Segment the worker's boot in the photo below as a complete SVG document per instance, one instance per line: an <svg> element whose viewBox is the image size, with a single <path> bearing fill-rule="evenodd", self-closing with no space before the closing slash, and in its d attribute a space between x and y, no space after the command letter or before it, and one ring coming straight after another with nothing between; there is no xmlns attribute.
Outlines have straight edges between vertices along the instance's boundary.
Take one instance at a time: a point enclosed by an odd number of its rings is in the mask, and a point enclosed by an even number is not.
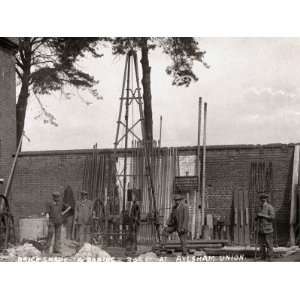
<svg viewBox="0 0 300 300"><path fill-rule="evenodd" d="M182 256L187 256L188 254L188 252L186 248L184 246L182 249Z"/></svg>

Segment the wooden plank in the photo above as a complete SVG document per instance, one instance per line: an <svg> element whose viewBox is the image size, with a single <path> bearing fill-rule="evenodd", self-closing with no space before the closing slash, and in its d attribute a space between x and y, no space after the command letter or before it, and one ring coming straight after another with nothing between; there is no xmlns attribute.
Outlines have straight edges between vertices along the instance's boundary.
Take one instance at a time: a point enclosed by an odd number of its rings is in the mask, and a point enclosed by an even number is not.
<svg viewBox="0 0 300 300"><path fill-rule="evenodd" d="M195 239L196 239L197 233L196 234L197 226L196 220L197 212L197 199L196 194L197 192L195 191L193 192L192 193L192 198L193 212L193 216L192 216L193 218L192 223L193 233L192 238Z"/></svg>
<svg viewBox="0 0 300 300"><path fill-rule="evenodd" d="M239 190L238 193L238 216L239 222L238 220L239 226L239 243L240 245L244 245L244 205L243 190Z"/></svg>
<svg viewBox="0 0 300 300"><path fill-rule="evenodd" d="M198 249L209 248L220 248L224 247L224 244L222 243L213 243L191 244L187 243L187 248L191 248L195 249L200 248ZM180 242L176 243L175 245L175 243L171 245L172 244L165 244L164 249L181 249L182 247ZM157 246L153 248L155 249L159 249L161 247Z"/></svg>
<svg viewBox="0 0 300 300"><path fill-rule="evenodd" d="M234 217L234 243L237 244L239 243L239 234L238 217L238 192L239 191L235 190L233 192L233 199Z"/></svg>
<svg viewBox="0 0 300 300"><path fill-rule="evenodd" d="M250 227L249 220L250 222L249 209L249 204L248 191L246 190L244 190L244 220L245 218L244 227L244 231L245 237L244 241L245 245L250 245Z"/></svg>
<svg viewBox="0 0 300 300"><path fill-rule="evenodd" d="M228 240L222 239L218 239L212 240L206 239L194 240L188 239L187 242L187 244L193 245L206 244L219 244L228 245ZM168 241L167 240L166 245L175 245L181 243L178 241ZM177 235L176 232L175 234Z"/></svg>
<svg viewBox="0 0 300 300"><path fill-rule="evenodd" d="M293 165L292 178L291 195L290 216L290 245L293 246L295 245L295 238L294 225L296 221L296 198L297 188L299 173L299 158L300 146L298 143L296 146L295 144L294 154Z"/></svg>

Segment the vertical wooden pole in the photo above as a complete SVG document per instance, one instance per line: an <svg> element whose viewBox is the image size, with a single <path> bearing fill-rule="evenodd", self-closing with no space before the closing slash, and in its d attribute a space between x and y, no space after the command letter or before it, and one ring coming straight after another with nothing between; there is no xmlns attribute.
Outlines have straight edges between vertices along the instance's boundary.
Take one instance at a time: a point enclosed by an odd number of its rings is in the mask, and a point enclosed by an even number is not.
<svg viewBox="0 0 300 300"><path fill-rule="evenodd" d="M130 79L130 61L131 63L130 56L129 56L128 60L127 73L127 80L125 106L126 110L125 111L125 143L124 150L125 148L124 157L124 162L123 191L123 201L122 206L123 212L124 214L125 208L126 197L127 185L127 158L128 138L128 129L129 109L129 103Z"/></svg>
<svg viewBox="0 0 300 300"><path fill-rule="evenodd" d="M160 148L161 147L161 143L162 129L162 116L160 116L160 125L159 136L158 147Z"/></svg>
<svg viewBox="0 0 300 300"><path fill-rule="evenodd" d="M127 54L125 64L123 79L122 87L122 91L120 99L120 104L118 118L117 125L117 129L115 138L114 147L116 149L118 145L119 134L121 121L123 105L124 96L125 86L126 78L127 68L129 64L129 54Z"/></svg>
<svg viewBox="0 0 300 300"><path fill-rule="evenodd" d="M23 132L20 139L13 162L7 181L5 188L4 195L6 197L10 196L9 195L10 190L13 177L14 173L18 158L19 154L21 151L22 142L24 134L24 132Z"/></svg>
<svg viewBox="0 0 300 300"><path fill-rule="evenodd" d="M299 161L300 145L296 143L294 150L293 166L292 175L291 197L290 214L290 246L294 246L295 244L295 237L294 226L296 222L296 199L297 187L299 175Z"/></svg>
<svg viewBox="0 0 300 300"><path fill-rule="evenodd" d="M204 118L203 137L203 152L202 171L202 196L201 215L201 223L203 227L205 224L205 213L206 203L205 199L206 175L206 140L207 120L207 104L205 101L204 106Z"/></svg>
<svg viewBox="0 0 300 300"><path fill-rule="evenodd" d="M201 126L202 106L202 99L203 98L199 97L198 108L198 129L197 148L197 161L196 159L197 164L196 166L198 182L197 187L197 201L198 205L196 206L199 206L201 202L201 208L202 206L201 197L201 172L200 153L200 146L201 130ZM200 213L198 209L197 210L197 215L199 212L199 218L196 226L198 226L195 231L197 232L200 237L201 233L200 234L202 222L201 220L201 224L199 221L200 217ZM201 209L201 213L202 212L202 208ZM202 217L202 213L201 214Z"/></svg>

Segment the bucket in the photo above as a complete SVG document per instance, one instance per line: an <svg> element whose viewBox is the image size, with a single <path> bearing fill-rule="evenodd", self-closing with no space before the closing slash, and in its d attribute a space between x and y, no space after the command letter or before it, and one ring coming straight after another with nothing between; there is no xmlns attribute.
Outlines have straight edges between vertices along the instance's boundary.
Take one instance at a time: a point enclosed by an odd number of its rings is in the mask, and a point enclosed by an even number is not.
<svg viewBox="0 0 300 300"><path fill-rule="evenodd" d="M36 240L46 238L48 233L48 219L45 217L27 217L25 218L20 218L19 221L19 233L20 241L27 240Z"/></svg>

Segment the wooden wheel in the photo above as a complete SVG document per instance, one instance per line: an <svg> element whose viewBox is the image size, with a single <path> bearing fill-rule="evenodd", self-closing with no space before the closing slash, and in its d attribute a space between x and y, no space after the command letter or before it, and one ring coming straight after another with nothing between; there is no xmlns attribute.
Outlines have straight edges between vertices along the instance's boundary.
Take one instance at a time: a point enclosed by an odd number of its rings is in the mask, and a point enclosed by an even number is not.
<svg viewBox="0 0 300 300"><path fill-rule="evenodd" d="M6 249L10 240L11 236L11 229L14 227L12 215L10 213L9 207L8 200L4 195L0 195L0 248Z"/></svg>

